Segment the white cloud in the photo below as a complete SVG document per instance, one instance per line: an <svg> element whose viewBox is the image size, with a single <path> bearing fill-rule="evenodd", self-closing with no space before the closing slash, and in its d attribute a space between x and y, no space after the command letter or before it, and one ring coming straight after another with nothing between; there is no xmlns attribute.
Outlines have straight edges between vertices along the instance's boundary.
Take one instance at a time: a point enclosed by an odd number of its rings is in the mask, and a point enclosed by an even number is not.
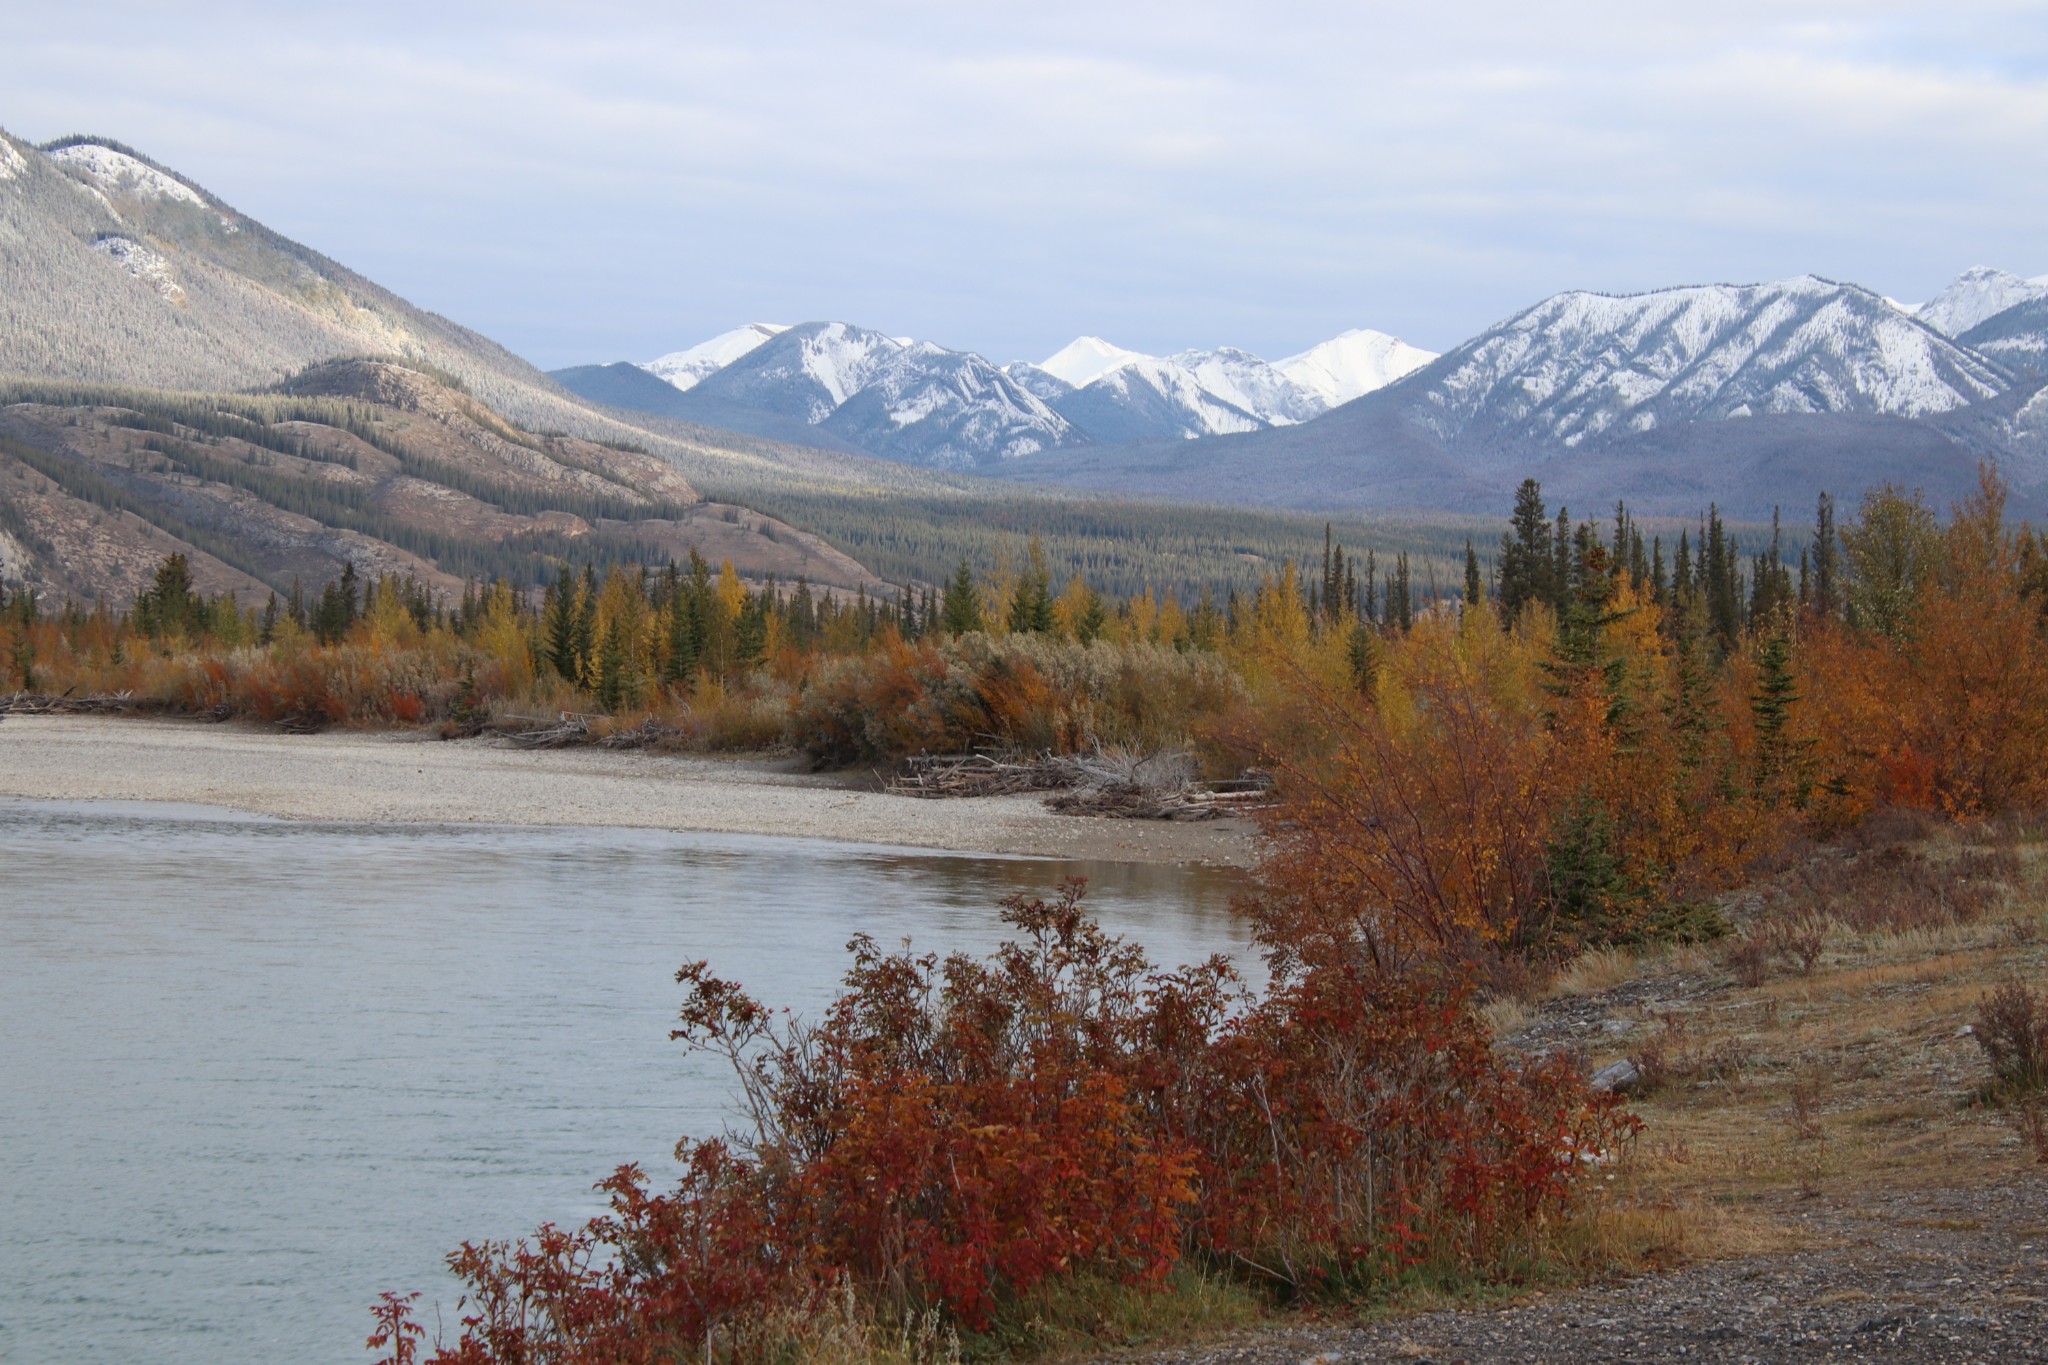
<svg viewBox="0 0 2048 1365"><path fill-rule="evenodd" d="M1431 6L1050 3L1026 9L923 4L609 7L598 20L554 6L358 7L341 37L319 11L234 5L172 17L149 5L111 3L88 31L65 5L26 0L11 10L0 123L33 137L91 128L139 145L253 214L546 362L658 353L751 317L840 315L1001 355L1042 353L1084 330L1155 351L1222 339L1285 353L1349 326L1373 325L1440 347L1550 290L1823 271L1916 297L1978 259L2039 274L2039 223L2048 220L2048 17L2021 3L1454 4Z"/></svg>

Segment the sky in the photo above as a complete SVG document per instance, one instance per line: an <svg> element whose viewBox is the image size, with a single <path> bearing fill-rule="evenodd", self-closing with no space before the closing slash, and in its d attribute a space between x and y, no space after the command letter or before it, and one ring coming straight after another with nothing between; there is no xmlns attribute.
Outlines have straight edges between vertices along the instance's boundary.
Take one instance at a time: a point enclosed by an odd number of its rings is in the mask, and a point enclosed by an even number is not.
<svg viewBox="0 0 2048 1365"><path fill-rule="evenodd" d="M1918 302L1969 265L2048 273L2048 4L1780 0L1382 3L1094 3L612 4L152 4L11 0L0 23L0 127L35 141L90 131L131 144L250 215L545 366L655 357L747 321L845 320L1006 360L1041 359L1080 333L1151 352L1232 344L1275 359L1357 326L1441 350L1561 288L1613 291L1817 273Z"/></svg>

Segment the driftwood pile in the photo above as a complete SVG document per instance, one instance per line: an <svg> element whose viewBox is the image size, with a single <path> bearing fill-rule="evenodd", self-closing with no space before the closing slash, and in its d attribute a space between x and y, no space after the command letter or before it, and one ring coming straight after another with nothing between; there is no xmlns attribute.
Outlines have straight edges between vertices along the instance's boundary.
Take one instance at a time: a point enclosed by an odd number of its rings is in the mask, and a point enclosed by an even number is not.
<svg viewBox="0 0 2048 1365"><path fill-rule="evenodd" d="M97 694L82 696L17 693L0 697L0 715L186 715L224 721L233 714L233 708L224 703L211 707L196 708L183 703L153 698L138 698L126 691L114 694Z"/></svg>
<svg viewBox="0 0 2048 1365"><path fill-rule="evenodd" d="M1062 789L1073 784L1075 776L1064 759L1049 756L1027 761L1006 761L982 754L960 755L919 755L905 760L902 770L888 788L894 794L933 798L993 796Z"/></svg>
<svg viewBox="0 0 2048 1365"><path fill-rule="evenodd" d="M907 760L889 788L892 793L930 798L1004 795L1048 791L1047 807L1062 813L1110 818L1198 821L1259 809L1271 804L1271 780L1258 773L1233 782L1206 784L1196 780L1194 763L1188 754L1170 752L1141 755L1126 751L1099 749L1091 753L1007 760L987 755L921 755Z"/></svg>
<svg viewBox="0 0 2048 1365"><path fill-rule="evenodd" d="M1201 821L1258 810L1273 804L1268 791L1220 791L1196 784L1174 791L1156 791L1132 784L1114 784L1100 787L1086 787L1052 796L1045 801L1048 808L1061 813L1106 818Z"/></svg>
<svg viewBox="0 0 2048 1365"><path fill-rule="evenodd" d="M629 728L598 732L597 724L609 718L590 714L563 712L553 719L512 715L500 716L477 726L474 733L491 733L521 748L536 749L586 747L619 750L655 747L668 740L681 740L683 732L651 718Z"/></svg>

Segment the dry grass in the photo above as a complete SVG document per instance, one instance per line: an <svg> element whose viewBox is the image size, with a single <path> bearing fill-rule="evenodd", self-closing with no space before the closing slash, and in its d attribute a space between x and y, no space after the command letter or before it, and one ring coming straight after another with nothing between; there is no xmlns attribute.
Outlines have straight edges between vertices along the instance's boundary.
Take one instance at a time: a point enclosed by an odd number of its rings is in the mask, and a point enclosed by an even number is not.
<svg viewBox="0 0 2048 1365"><path fill-rule="evenodd" d="M1677 1008L1649 1011L1617 1003L1613 1014L1636 1025L1626 1034L1595 1039L1595 1065L1629 1054L1653 1083L1635 1105L1646 1126L1618 1177L1637 1205L1677 1209L1681 1225L1673 1240L1691 1255L1746 1254L1790 1235L1784 1215L1802 1199L1942 1186L1994 1187L2032 1163L2031 1119L1982 1103L1989 1074L1982 1051L1966 1028L1997 984L2012 977L2048 982L2048 901L2041 892L2048 854L2014 840L1990 849L1970 847L1967 833L1936 831L1909 849L1867 849L1856 856L1871 867L1908 868L1911 893L1883 892L1879 911L1840 919L1795 896L1772 897L1734 946L1718 950L1719 979ZM1589 953L1560 976L1553 991L1582 1012L1586 998L1639 978L1682 978L1705 964L1697 950L1686 950L1685 971L1676 959ZM1844 902L1821 874L1804 867L1785 879L1833 907ZM1769 945L1763 970L1751 975L1739 951L1743 942ZM1963 890L1944 886L1932 868L1959 876ZM1867 892L1871 875L1859 874L1849 884Z"/></svg>
<svg viewBox="0 0 2048 1365"><path fill-rule="evenodd" d="M1635 979L1641 974L1646 964L1646 956L1634 949L1625 947L1609 947L1586 951L1564 967L1552 984L1551 993L1558 996L1581 997L1604 993Z"/></svg>

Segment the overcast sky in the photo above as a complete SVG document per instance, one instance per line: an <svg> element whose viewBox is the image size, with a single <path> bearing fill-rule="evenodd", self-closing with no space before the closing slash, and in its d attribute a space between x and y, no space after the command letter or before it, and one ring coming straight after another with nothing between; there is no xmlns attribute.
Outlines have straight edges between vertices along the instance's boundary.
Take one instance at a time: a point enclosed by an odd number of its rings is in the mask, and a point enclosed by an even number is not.
<svg viewBox="0 0 2048 1365"><path fill-rule="evenodd" d="M31 140L95 131L139 147L249 214L545 365L652 357L747 320L844 319L1005 359L1039 359L1080 332L1152 352L1231 343L1276 358L1351 327L1372 326L1439 350L1549 293L1824 273L1916 302L1973 263L2048 273L2048 5L1719 0L1715 3L1121 3L606 4L172 5L11 0L0 24L0 126Z"/></svg>

